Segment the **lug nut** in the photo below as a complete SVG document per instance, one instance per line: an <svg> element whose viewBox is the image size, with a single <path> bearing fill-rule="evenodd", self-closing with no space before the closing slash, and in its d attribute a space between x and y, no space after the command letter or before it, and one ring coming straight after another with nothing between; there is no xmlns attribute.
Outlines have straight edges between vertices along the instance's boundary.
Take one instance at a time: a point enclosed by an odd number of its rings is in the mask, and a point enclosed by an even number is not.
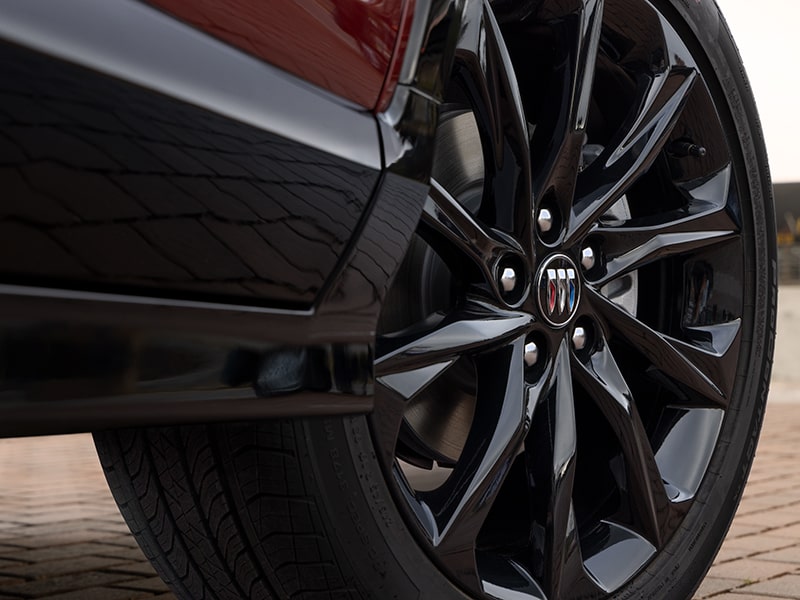
<svg viewBox="0 0 800 600"><path fill-rule="evenodd" d="M589 245L582 250L581 255L581 264L587 272L595 266L595 254L593 249Z"/></svg>
<svg viewBox="0 0 800 600"><path fill-rule="evenodd" d="M513 291L516 285L516 273L513 268L509 267L505 267L502 272L500 279L501 285L503 289L506 293Z"/></svg>
<svg viewBox="0 0 800 600"><path fill-rule="evenodd" d="M582 350L586 347L587 341L587 333L584 327L578 326L573 330L572 340L574 349L578 351Z"/></svg>
<svg viewBox="0 0 800 600"><path fill-rule="evenodd" d="M548 208L542 208L539 212L537 218L537 224L539 228L540 232L545 233L550 231L553 225L553 218L552 214Z"/></svg>
<svg viewBox="0 0 800 600"><path fill-rule="evenodd" d="M538 360L538 348L535 342L528 342L524 347L524 361L526 366L530 367L534 365Z"/></svg>

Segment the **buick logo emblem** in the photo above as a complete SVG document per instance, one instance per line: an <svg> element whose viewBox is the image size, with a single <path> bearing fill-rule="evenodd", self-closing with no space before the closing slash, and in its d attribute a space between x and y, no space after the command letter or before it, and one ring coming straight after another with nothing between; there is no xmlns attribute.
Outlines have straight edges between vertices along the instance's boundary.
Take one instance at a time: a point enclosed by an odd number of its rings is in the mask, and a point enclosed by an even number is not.
<svg viewBox="0 0 800 600"><path fill-rule="evenodd" d="M535 282L539 308L544 319L554 326L561 326L567 323L574 314L579 301L580 293L580 285L575 264L570 258L562 254L556 254L547 258L541 265Z"/></svg>

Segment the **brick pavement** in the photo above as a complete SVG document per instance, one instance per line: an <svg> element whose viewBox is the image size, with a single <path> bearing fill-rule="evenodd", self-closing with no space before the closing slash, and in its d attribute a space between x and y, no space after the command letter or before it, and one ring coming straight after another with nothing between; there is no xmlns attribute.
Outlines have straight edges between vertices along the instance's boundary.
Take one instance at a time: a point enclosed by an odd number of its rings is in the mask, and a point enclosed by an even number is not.
<svg viewBox="0 0 800 600"><path fill-rule="evenodd" d="M131 600L150 597L164 600L173 598L145 560L122 521L105 484L89 435L35 438L0 440L0 577L0 600L31 598L51 600ZM730 600L778 598L800 600L800 446L796 441L800 430L800 407L788 385L775 384L753 470L734 524L715 563L698 592L697 597Z"/></svg>
<svg viewBox="0 0 800 600"><path fill-rule="evenodd" d="M131 600L143 598L174 599L147 562L122 521L107 487L89 434L0 440L0 551L0 600L28 598L45 598L49 600Z"/></svg>
<svg viewBox="0 0 800 600"><path fill-rule="evenodd" d="M774 383L757 454L739 510L715 562L697 593L696 598L713 598L717 600L758 600L764 598L800 599L800 467L800 445L797 440L800 430L800 404L792 400L795 393L787 384Z"/></svg>

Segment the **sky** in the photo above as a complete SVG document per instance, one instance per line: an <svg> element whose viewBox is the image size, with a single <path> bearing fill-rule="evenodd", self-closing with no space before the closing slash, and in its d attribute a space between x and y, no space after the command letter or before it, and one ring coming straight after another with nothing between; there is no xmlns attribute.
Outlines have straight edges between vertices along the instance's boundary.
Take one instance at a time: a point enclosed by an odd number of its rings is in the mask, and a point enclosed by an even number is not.
<svg viewBox="0 0 800 600"><path fill-rule="evenodd" d="M796 182L800 181L800 103L800 33L797 26L800 21L800 0L717 0L739 48L757 103L765 135L773 182Z"/></svg>

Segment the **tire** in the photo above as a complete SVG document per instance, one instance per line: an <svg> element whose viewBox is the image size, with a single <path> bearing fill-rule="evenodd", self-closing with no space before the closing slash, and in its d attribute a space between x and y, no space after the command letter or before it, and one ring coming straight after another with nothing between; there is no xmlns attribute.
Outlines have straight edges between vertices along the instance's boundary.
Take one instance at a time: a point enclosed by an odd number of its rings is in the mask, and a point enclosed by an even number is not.
<svg viewBox="0 0 800 600"><path fill-rule="evenodd" d="M440 118L432 191L414 240L387 296L377 331L375 412L368 415L95 432L97 449L116 502L148 559L180 599L243 598L689 598L703 579L731 523L752 462L767 398L775 330L777 286L775 227L767 159L756 110L737 51L716 5L688 0L609 0L588 2L582 13L546 13L555 3L533 2L524 17L501 1L467 16L485 30L483 62L463 39ZM581 30L583 45L564 43ZM575 90L570 103L555 91Z"/></svg>

